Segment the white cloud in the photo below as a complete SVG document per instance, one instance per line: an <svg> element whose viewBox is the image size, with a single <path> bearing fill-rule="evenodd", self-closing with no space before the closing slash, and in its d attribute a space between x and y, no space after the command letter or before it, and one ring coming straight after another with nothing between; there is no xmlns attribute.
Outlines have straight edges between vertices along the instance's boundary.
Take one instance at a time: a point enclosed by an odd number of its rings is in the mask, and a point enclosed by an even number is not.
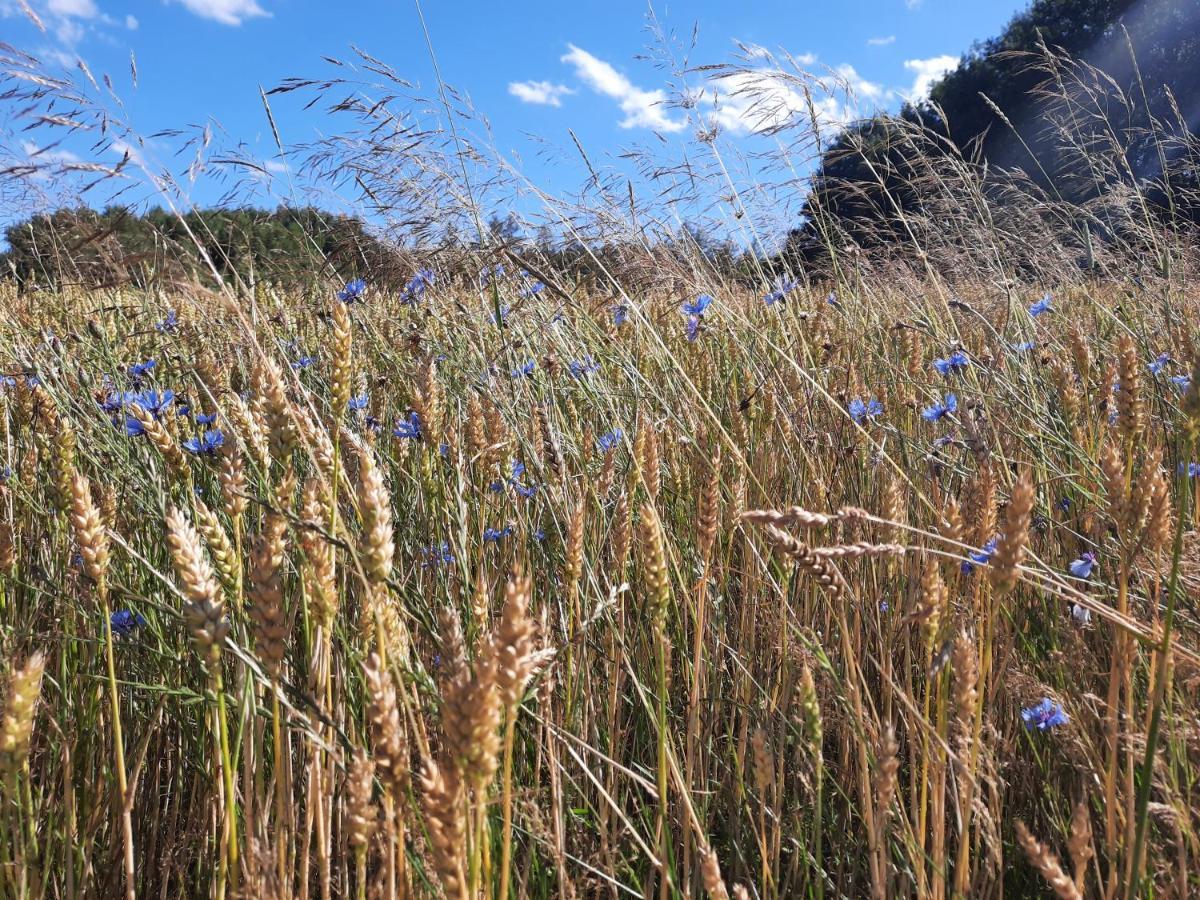
<svg viewBox="0 0 1200 900"><path fill-rule="evenodd" d="M941 55L926 59L904 60L904 67L914 74L914 82L906 98L911 101L919 100L927 97L929 92L933 85L941 76L958 66L959 58L951 55Z"/></svg>
<svg viewBox="0 0 1200 900"><path fill-rule="evenodd" d="M922 6L923 0L905 0L905 4L906 8L910 11L914 11L918 9Z"/></svg>
<svg viewBox="0 0 1200 900"><path fill-rule="evenodd" d="M47 4L47 10L54 15L65 17L94 18L100 13L93 0L50 0Z"/></svg>
<svg viewBox="0 0 1200 900"><path fill-rule="evenodd" d="M221 24L236 26L242 24L245 20L257 17L265 17L271 15L254 0L175 0L197 16L215 21Z"/></svg>
<svg viewBox="0 0 1200 900"><path fill-rule="evenodd" d="M80 162L79 156L68 150L60 148L45 149L30 141L22 141L21 145L26 158L31 162L45 164L67 164Z"/></svg>
<svg viewBox="0 0 1200 900"><path fill-rule="evenodd" d="M866 43L870 46L885 46L893 44L896 40L896 35L886 35L888 36L875 37L869 38Z"/></svg>
<svg viewBox="0 0 1200 900"><path fill-rule="evenodd" d="M626 117L619 123L622 128L644 127L667 132L678 132L686 127L685 123L668 117L664 109L666 94L661 90L646 91L637 87L607 62L572 44L568 44L569 52L561 58L561 62L572 64L578 77L599 93L617 100Z"/></svg>
<svg viewBox="0 0 1200 900"><path fill-rule="evenodd" d="M139 26L139 21L133 14L126 14L124 21L125 26L129 30L137 30Z"/></svg>
<svg viewBox="0 0 1200 900"><path fill-rule="evenodd" d="M870 100L879 100L884 94L883 87L860 76L851 64L842 64L834 69L835 74L843 81L851 94L855 97Z"/></svg>
<svg viewBox="0 0 1200 900"><path fill-rule="evenodd" d="M508 86L508 93L516 97L524 103L557 107L561 106L561 97L575 92L567 86L546 81L527 81L523 82L511 82Z"/></svg>
<svg viewBox="0 0 1200 900"><path fill-rule="evenodd" d="M713 108L712 119L724 129L737 133L752 133L771 130L782 126L795 116L808 113L804 95L791 85L787 76L777 69L762 68L737 72L713 82L711 87Z"/></svg>

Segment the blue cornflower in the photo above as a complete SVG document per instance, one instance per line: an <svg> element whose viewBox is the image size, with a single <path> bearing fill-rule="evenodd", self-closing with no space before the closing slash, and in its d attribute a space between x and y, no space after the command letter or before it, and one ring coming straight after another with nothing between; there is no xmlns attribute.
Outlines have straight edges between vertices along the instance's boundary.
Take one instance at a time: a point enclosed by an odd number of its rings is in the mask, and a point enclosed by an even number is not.
<svg viewBox="0 0 1200 900"><path fill-rule="evenodd" d="M1036 317L1048 311L1053 311L1051 294L1047 292L1042 298L1032 304L1029 308L1029 312L1032 317Z"/></svg>
<svg viewBox="0 0 1200 900"><path fill-rule="evenodd" d="M154 327L158 332L163 333L173 332L179 325L177 311L171 308L163 320L156 323Z"/></svg>
<svg viewBox="0 0 1200 900"><path fill-rule="evenodd" d="M502 529L497 529L489 527L484 530L482 537L485 542L497 542L504 538L513 534L513 527L509 525Z"/></svg>
<svg viewBox="0 0 1200 900"><path fill-rule="evenodd" d="M705 294L701 294L694 301L681 305L681 311L686 315L696 317L703 316L705 312L712 303L714 299L709 295Z"/></svg>
<svg viewBox="0 0 1200 900"><path fill-rule="evenodd" d="M971 574L974 570L976 564L983 565L987 565L995 553L998 542L998 538L993 538L985 543L983 547L978 550L969 551L968 555L969 559L965 560L961 563L961 571L965 574Z"/></svg>
<svg viewBox="0 0 1200 900"><path fill-rule="evenodd" d="M10 466L6 466L2 469L0 469L0 484L5 484L12 478L13 472Z"/></svg>
<svg viewBox="0 0 1200 900"><path fill-rule="evenodd" d="M168 407L172 405L175 399L175 395L173 390L156 391L152 390L146 390L131 396L128 402L132 405L139 406L149 412L156 419L160 418Z"/></svg>
<svg viewBox="0 0 1200 900"><path fill-rule="evenodd" d="M347 283L342 290L338 292L337 298L344 303L349 304L362 301L364 295L367 287L366 283L362 278L357 278Z"/></svg>
<svg viewBox="0 0 1200 900"><path fill-rule="evenodd" d="M367 394L363 394L358 396L350 398L347 403L348 409L352 411L360 411L366 409L369 401L369 398Z"/></svg>
<svg viewBox="0 0 1200 900"><path fill-rule="evenodd" d="M1013 344L1013 349L1018 352L1027 352L1035 348L1036 344L1032 340Z"/></svg>
<svg viewBox="0 0 1200 900"><path fill-rule="evenodd" d="M827 304L837 307L840 307L840 302L835 292L831 291L826 299Z"/></svg>
<svg viewBox="0 0 1200 900"><path fill-rule="evenodd" d="M105 400L100 402L101 409L110 413L117 411L125 406L134 402L138 395L136 392L128 391L122 392L109 393Z"/></svg>
<svg viewBox="0 0 1200 900"><path fill-rule="evenodd" d="M198 425L207 426L215 424L217 417L217 413L211 414L203 414L195 416L195 420Z"/></svg>
<svg viewBox="0 0 1200 900"><path fill-rule="evenodd" d="M602 451L606 452L616 446L623 438L623 431L620 429L615 429L605 434L600 436L597 441L598 448Z"/></svg>
<svg viewBox="0 0 1200 900"><path fill-rule="evenodd" d="M862 424L868 419L880 416L883 412L883 407L877 399L871 398L865 402L860 398L854 398L848 405L848 411L852 419L858 424Z"/></svg>
<svg viewBox="0 0 1200 900"><path fill-rule="evenodd" d="M1044 731L1068 724L1069 718L1060 705L1056 703L1047 697L1034 706L1022 710L1021 715L1027 729L1031 730L1035 728Z"/></svg>
<svg viewBox="0 0 1200 900"><path fill-rule="evenodd" d="M616 304L611 309L613 320L613 324L618 327L624 324L628 320L629 314L629 306L626 304Z"/></svg>
<svg viewBox="0 0 1200 900"><path fill-rule="evenodd" d="M702 319L698 316L690 316L687 322L686 329L686 337L689 342L694 342L699 335L702 325Z"/></svg>
<svg viewBox="0 0 1200 900"><path fill-rule="evenodd" d="M1159 374L1172 360L1170 354L1165 352L1160 354L1152 361L1147 366L1148 370L1155 375Z"/></svg>
<svg viewBox="0 0 1200 900"><path fill-rule="evenodd" d="M122 609L113 612L110 617L110 627L113 634L118 637L127 638L137 629L147 625L144 617L129 610Z"/></svg>
<svg viewBox="0 0 1200 900"><path fill-rule="evenodd" d="M205 432L202 436L192 438L183 442L182 447L189 452L198 455L215 455L217 450L223 445L225 439L223 433L220 429L214 429Z"/></svg>
<svg viewBox="0 0 1200 900"><path fill-rule="evenodd" d="M545 533L543 529L539 527L532 534L532 535L536 541L541 542L545 540Z"/></svg>
<svg viewBox="0 0 1200 900"><path fill-rule="evenodd" d="M410 411L406 420L402 420L393 430L393 434L396 438L415 440L422 440L422 434L421 421L419 415L416 411Z"/></svg>
<svg viewBox="0 0 1200 900"><path fill-rule="evenodd" d="M924 419L931 422L935 422L940 420L946 416L957 412L957 398L955 394L951 393L946 395L943 400L935 402L934 404L923 409L921 414Z"/></svg>
<svg viewBox="0 0 1200 900"><path fill-rule="evenodd" d="M518 368L511 371L511 377L516 378L533 376L532 375L536 367L535 361L531 359Z"/></svg>
<svg viewBox="0 0 1200 900"><path fill-rule="evenodd" d="M943 376L947 376L958 373L965 370L970 364L970 360L967 354L961 350L956 350L946 358L936 359L933 362L933 366L937 372Z"/></svg>
<svg viewBox="0 0 1200 900"><path fill-rule="evenodd" d="M569 365L569 370L572 377L579 379L599 370L600 366L590 355L581 360L572 361Z"/></svg>
<svg viewBox="0 0 1200 900"><path fill-rule="evenodd" d="M480 273L480 277L483 284L487 284L494 279L501 279L505 274L505 266L499 262L494 265L489 267L485 267Z"/></svg>
<svg viewBox="0 0 1200 900"><path fill-rule="evenodd" d="M1181 476L1185 475L1190 478L1195 478L1200 477L1200 463L1195 462L1185 463L1181 462L1179 465L1179 473Z"/></svg>
<svg viewBox="0 0 1200 900"><path fill-rule="evenodd" d="M156 367L156 360L152 358L140 363L129 366L128 372L131 378L135 380L140 380Z"/></svg>
<svg viewBox="0 0 1200 900"><path fill-rule="evenodd" d="M181 398L177 401L176 410L176 415L179 417L185 417L191 414L191 405Z"/></svg>
<svg viewBox="0 0 1200 900"><path fill-rule="evenodd" d="M524 289L521 292L520 296L524 298L532 298L539 294L545 289L545 285L540 280L534 282Z"/></svg>
<svg viewBox="0 0 1200 900"><path fill-rule="evenodd" d="M1068 567L1071 574L1076 577L1082 579L1088 579L1094 570L1097 560L1096 553L1088 551L1081 554L1080 557L1071 562Z"/></svg>
<svg viewBox="0 0 1200 900"><path fill-rule="evenodd" d="M504 324L511 309L510 305L503 305L497 310L493 312L492 319L494 324L501 326Z"/></svg>
<svg viewBox="0 0 1200 900"><path fill-rule="evenodd" d="M1069 514L1071 507L1071 501L1069 497L1062 497L1058 502L1057 507L1065 514Z"/></svg>
<svg viewBox="0 0 1200 900"><path fill-rule="evenodd" d="M422 564L423 568L435 567L455 563L455 558L448 543L444 542L439 545L432 545L426 548L422 551L428 560Z"/></svg>
<svg viewBox="0 0 1200 900"><path fill-rule="evenodd" d="M402 301L410 305L422 298L427 288L433 285L437 277L432 269L423 267L416 272L405 285Z"/></svg>
<svg viewBox="0 0 1200 900"><path fill-rule="evenodd" d="M797 287L797 282L792 279L786 279L780 278L775 281L773 289L763 297L763 301L768 307L784 300L787 294Z"/></svg>
<svg viewBox="0 0 1200 900"><path fill-rule="evenodd" d="M365 418L364 423L366 428L377 433L382 430L382 421L377 417L369 413Z"/></svg>
<svg viewBox="0 0 1200 900"><path fill-rule="evenodd" d="M113 424L119 427L123 427L126 435L130 437L137 437L145 434L145 430L140 420L131 416L125 416L122 423L118 418L114 418Z"/></svg>
<svg viewBox="0 0 1200 900"><path fill-rule="evenodd" d="M291 363L291 367L296 370L301 370L309 367L315 363L315 358L311 356L306 355Z"/></svg>
<svg viewBox="0 0 1200 900"><path fill-rule="evenodd" d="M1169 380L1173 383L1180 392L1186 392L1190 386L1191 382L1191 377L1186 375L1182 375L1178 376L1171 376Z"/></svg>

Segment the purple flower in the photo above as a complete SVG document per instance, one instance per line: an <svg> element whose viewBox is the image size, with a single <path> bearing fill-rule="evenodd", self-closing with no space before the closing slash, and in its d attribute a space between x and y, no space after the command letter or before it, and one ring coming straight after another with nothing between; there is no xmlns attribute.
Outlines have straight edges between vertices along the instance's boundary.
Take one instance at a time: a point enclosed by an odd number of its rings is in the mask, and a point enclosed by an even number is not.
<svg viewBox="0 0 1200 900"><path fill-rule="evenodd" d="M777 278L775 282L773 289L763 297L763 301L768 307L784 300L787 294L797 287L797 282L792 279Z"/></svg>
<svg viewBox="0 0 1200 900"><path fill-rule="evenodd" d="M623 433L621 429L615 429L605 434L601 435L597 441L598 448L602 451L606 452L616 446L623 439Z"/></svg>
<svg viewBox="0 0 1200 900"><path fill-rule="evenodd" d="M701 322L701 317L697 316L690 316L687 322L686 329L686 337L689 342L694 342L698 337L702 327Z"/></svg>
<svg viewBox="0 0 1200 900"><path fill-rule="evenodd" d="M956 412L958 404L956 395L952 393L946 395L943 400L935 402L934 404L923 409L921 414L924 419L931 422L936 422L947 416Z"/></svg>
<svg viewBox="0 0 1200 900"><path fill-rule="evenodd" d="M1088 551L1081 554L1080 557L1071 562L1068 567L1071 574L1076 577L1082 579L1089 579L1096 565L1097 558L1094 552Z"/></svg>
<svg viewBox="0 0 1200 900"><path fill-rule="evenodd" d="M145 376L156 367L156 362L153 358L146 361L129 366L128 373L135 381L139 380Z"/></svg>
<svg viewBox="0 0 1200 900"><path fill-rule="evenodd" d="M1068 724L1069 718L1060 705L1048 698L1043 698L1041 702L1031 707L1022 710L1021 715L1027 729L1031 730L1035 728L1044 731Z"/></svg>
<svg viewBox="0 0 1200 900"><path fill-rule="evenodd" d="M865 402L860 398L854 398L848 405L848 411L852 419L858 424L862 424L868 419L880 416L883 412L883 407L877 399L872 398Z"/></svg>
<svg viewBox="0 0 1200 900"><path fill-rule="evenodd" d="M1169 380L1172 382L1181 393L1187 391L1191 383L1191 377L1186 375L1181 375L1179 376L1171 376Z"/></svg>
<svg viewBox="0 0 1200 900"><path fill-rule="evenodd" d="M998 538L993 538L985 543L983 547L978 550L973 550L968 553L969 559L961 562L961 571L965 574L971 574L974 570L976 564L981 565L987 565L995 553L998 542Z"/></svg>
<svg viewBox="0 0 1200 900"><path fill-rule="evenodd" d="M575 360L569 363L569 369L570 373L573 378L579 379L598 371L600 367L590 355L581 360Z"/></svg>
<svg viewBox="0 0 1200 900"><path fill-rule="evenodd" d="M421 268L414 274L406 284L401 296L401 302L406 305L415 305L423 296L427 288L435 282L435 273L430 268Z"/></svg>
<svg viewBox="0 0 1200 900"><path fill-rule="evenodd" d="M1181 462L1178 467L1179 475L1194 478L1200 477L1200 463L1195 462L1185 463Z"/></svg>
<svg viewBox="0 0 1200 900"><path fill-rule="evenodd" d="M360 411L366 409L369 399L367 394L363 394L358 396L350 398L347 403L348 409L352 411Z"/></svg>
<svg viewBox="0 0 1200 900"><path fill-rule="evenodd" d="M196 455L215 455L217 451L224 443L224 436L222 431L217 429L207 431L202 437L195 437L183 442L183 449Z"/></svg>
<svg viewBox="0 0 1200 900"><path fill-rule="evenodd" d="M177 311L171 308L163 320L155 324L155 329L161 333L169 333L174 331L179 326Z"/></svg>
<svg viewBox="0 0 1200 900"><path fill-rule="evenodd" d="M681 306L682 313L691 317L698 317L703 316L708 308L713 303L713 299L710 295L704 294L700 294L693 302L685 303Z"/></svg>
<svg viewBox="0 0 1200 900"><path fill-rule="evenodd" d="M498 542L502 539L513 534L513 526L509 525L502 529L497 529L489 527L484 530L482 537L484 541L494 543Z"/></svg>
<svg viewBox="0 0 1200 900"><path fill-rule="evenodd" d="M1172 360L1169 354L1164 352L1160 354L1152 361L1147 366L1148 370L1155 375L1159 374Z"/></svg>
<svg viewBox="0 0 1200 900"><path fill-rule="evenodd" d="M295 370L301 370L309 367L314 364L315 358L311 356L304 356L291 363L291 367Z"/></svg>
<svg viewBox="0 0 1200 900"><path fill-rule="evenodd" d="M393 430L393 435L398 438L412 440L422 440L422 434L421 421L419 415L416 411L410 411L406 420L402 420Z"/></svg>
<svg viewBox="0 0 1200 900"><path fill-rule="evenodd" d="M110 629L115 636L123 638L128 637L137 629L146 626L145 618L129 610L121 609L113 612L110 617Z"/></svg>
<svg viewBox="0 0 1200 900"><path fill-rule="evenodd" d="M1035 318L1048 311L1052 311L1052 307L1051 303L1052 299L1050 293L1047 292L1042 298L1032 304L1029 308L1030 315Z"/></svg>
<svg viewBox="0 0 1200 900"><path fill-rule="evenodd" d="M365 293L367 286L363 279L359 278L347 283L342 290L338 292L337 298L344 303L349 304L357 302L361 302Z"/></svg>
<svg viewBox="0 0 1200 900"><path fill-rule="evenodd" d="M530 359L524 364L518 368L511 370L511 378L530 377L536 368L536 364L534 360Z"/></svg>
<svg viewBox="0 0 1200 900"><path fill-rule="evenodd" d="M611 309L613 320L613 324L618 327L624 324L628 321L629 313L629 306L626 304L616 304Z"/></svg>
<svg viewBox="0 0 1200 900"><path fill-rule="evenodd" d="M933 366L937 372L943 376L960 373L970 366L970 360L967 354L961 350L956 350L946 358L933 360Z"/></svg>

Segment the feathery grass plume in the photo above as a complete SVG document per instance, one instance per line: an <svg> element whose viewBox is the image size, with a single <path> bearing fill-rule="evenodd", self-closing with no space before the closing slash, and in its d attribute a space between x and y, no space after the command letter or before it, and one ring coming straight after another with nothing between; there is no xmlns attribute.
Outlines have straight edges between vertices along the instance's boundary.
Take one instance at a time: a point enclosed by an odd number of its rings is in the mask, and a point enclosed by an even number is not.
<svg viewBox="0 0 1200 900"><path fill-rule="evenodd" d="M657 500L661 489L661 472L659 446L656 432L651 424L647 419L643 424L638 436L638 442L640 449L638 460L641 478L652 501Z"/></svg>
<svg viewBox="0 0 1200 900"><path fill-rule="evenodd" d="M105 526L98 511L93 503L89 481L76 471L71 478L71 519L79 552L89 578L98 585L104 582L109 560L109 540Z"/></svg>
<svg viewBox="0 0 1200 900"><path fill-rule="evenodd" d="M643 573L645 579L646 603L650 620L656 631L661 633L664 628L670 599L670 586L663 530L657 512L649 502L642 505L638 526Z"/></svg>
<svg viewBox="0 0 1200 900"><path fill-rule="evenodd" d="M481 791L491 782L497 769L500 746L499 728L502 710L498 679L496 649L490 639L479 642L478 652L470 663L455 661L450 675L442 683L442 725L449 760L459 766L467 783L477 791ZM458 654L457 615L444 609L439 617L444 635L455 635L452 641L456 646L451 652Z"/></svg>
<svg viewBox="0 0 1200 900"><path fill-rule="evenodd" d="M486 427L483 410L475 393L470 393L467 398L467 406L464 427L468 457L473 463L482 457L487 446Z"/></svg>
<svg viewBox="0 0 1200 900"><path fill-rule="evenodd" d="M365 852L378 822L378 817L372 798L375 765L372 759L360 748L355 748L347 767L345 782L345 810L349 844L358 851Z"/></svg>
<svg viewBox="0 0 1200 900"><path fill-rule="evenodd" d="M815 554L810 546L774 525L767 524L764 530L767 538L775 550L792 560L798 567L806 572L829 591L832 596L837 597L847 593L847 585L840 573L828 560Z"/></svg>
<svg viewBox="0 0 1200 900"><path fill-rule="evenodd" d="M895 736L895 730L893 724L889 722L881 737L876 756L876 775L874 783L876 815L877 826L882 830L885 826L890 813L897 786L897 776L900 765L898 757L899 746Z"/></svg>
<svg viewBox="0 0 1200 900"><path fill-rule="evenodd" d="M15 774L23 767L30 751L32 732L45 664L45 655L39 651L27 659L23 666L14 666L9 679L9 685L3 717L0 721L0 768L10 775Z"/></svg>
<svg viewBox="0 0 1200 900"><path fill-rule="evenodd" d="M618 498L614 512L611 536L611 558L614 584L620 584L623 580L632 539L631 513L628 494L622 493Z"/></svg>
<svg viewBox="0 0 1200 900"><path fill-rule="evenodd" d="M466 829L463 805L465 791L458 767L454 765L443 766L432 760L428 760L421 774L421 794L429 836L429 847L434 867L448 900L466 900L468 895L465 876L466 850Z"/></svg>
<svg viewBox="0 0 1200 900"><path fill-rule="evenodd" d="M350 398L353 374L351 321L348 305L336 300L331 304L332 342L332 369L330 379L330 402L334 421L340 421L344 415Z"/></svg>
<svg viewBox="0 0 1200 900"><path fill-rule="evenodd" d="M302 518L309 527L299 529L301 547L308 565L310 596L320 624L327 629L332 625L339 606L339 594L337 590L334 547L321 532L331 520L330 501L322 482L314 476L305 483L302 505Z"/></svg>
<svg viewBox="0 0 1200 900"><path fill-rule="evenodd" d="M264 669L272 679L278 680L285 649L284 644L287 633L287 626L283 604L282 571L286 549L287 520L284 516L269 512L265 518L262 532L255 542L250 559L250 574L248 592L250 603L250 613L255 625L255 649Z"/></svg>
<svg viewBox="0 0 1200 900"><path fill-rule="evenodd" d="M260 424L258 417L246 401L236 394L230 394L228 405L225 411L226 416L235 426L239 435L250 449L256 462L263 471L267 471L270 465L271 457L270 440L267 433ZM227 439L222 449L229 448L232 456L232 442ZM244 467L239 454L237 458L239 467Z"/></svg>
<svg viewBox="0 0 1200 900"><path fill-rule="evenodd" d="M236 587L238 575L237 568L239 564L235 549L217 516L198 496L194 502L197 529L204 539L212 562L221 581L227 588L232 589Z"/></svg>
<svg viewBox="0 0 1200 900"><path fill-rule="evenodd" d="M728 900L729 894L721 873L717 852L710 847L701 850L701 869L703 885L709 900Z"/></svg>
<svg viewBox="0 0 1200 900"><path fill-rule="evenodd" d="M1193 442L1200 436L1200 352L1194 358L1188 386L1181 401L1180 408L1184 418L1186 431Z"/></svg>
<svg viewBox="0 0 1200 900"><path fill-rule="evenodd" d="M535 664L534 641L535 626L528 612L531 595L531 580L518 562L514 564L505 588L505 598L500 621L493 639L496 657L496 682L502 704L511 710L518 704L533 673Z"/></svg>
<svg viewBox="0 0 1200 900"><path fill-rule="evenodd" d="M395 684L391 675L377 653L372 653L362 666L368 694L367 716L370 728L372 749L380 779L392 792L394 796L402 796L407 792L411 778L411 773L407 740L402 729Z"/></svg>
<svg viewBox="0 0 1200 900"><path fill-rule="evenodd" d="M1109 441L1105 443L1101 450L1100 463L1109 515L1123 540L1130 540L1129 531L1130 501L1125 476L1125 468L1121 451L1114 442Z"/></svg>
<svg viewBox="0 0 1200 900"><path fill-rule="evenodd" d="M248 504L246 493L247 487L244 458L235 440L226 440L220 450L220 465L219 478L224 511L231 521L236 522L245 511Z"/></svg>
<svg viewBox="0 0 1200 900"><path fill-rule="evenodd" d="M1145 428L1146 420L1146 411L1141 389L1141 367L1135 342L1129 335L1124 333L1119 337L1117 350L1119 385L1117 395L1118 416L1117 421L1118 432L1127 443L1135 441Z"/></svg>
<svg viewBox="0 0 1200 900"><path fill-rule="evenodd" d="M1088 803L1085 797L1076 805L1072 815L1067 845L1073 868L1073 880L1076 888L1082 895L1084 891L1088 867L1095 853L1092 843L1092 830Z"/></svg>
<svg viewBox="0 0 1200 900"><path fill-rule="evenodd" d="M298 443L298 431L287 396L282 374L278 365L273 359L265 358L260 361L255 373L255 385L266 423L266 430L269 440L270 458L278 461L282 464L289 460Z"/></svg>
<svg viewBox="0 0 1200 900"><path fill-rule="evenodd" d="M163 458L169 472L176 477L184 477L187 471L187 463L183 452L174 438L160 421L154 418L151 412L136 403L128 408L140 424L143 431L151 443Z"/></svg>
<svg viewBox="0 0 1200 900"><path fill-rule="evenodd" d="M1039 871L1058 897L1064 900L1081 900L1082 895L1071 878L1063 871L1055 854L1032 835L1022 821L1016 820L1015 825L1018 841L1030 863Z"/></svg>
<svg viewBox="0 0 1200 900"><path fill-rule="evenodd" d="M56 415L53 422L54 431L53 438L54 482L57 506L62 510L70 509L73 501L73 481L75 473L76 439L75 432L70 423L64 416Z"/></svg>
<svg viewBox="0 0 1200 900"><path fill-rule="evenodd" d="M225 604L211 566L204 554L200 537L181 511L171 506L165 516L167 540L185 599L183 610L186 625L203 658L210 667L214 667L219 659L230 624L225 617Z"/></svg>
<svg viewBox="0 0 1200 900"><path fill-rule="evenodd" d="M707 565L710 560L719 525L720 513L720 487L721 481L720 454L715 452L711 461L708 477L699 493L697 515L697 549L701 560Z"/></svg>
<svg viewBox="0 0 1200 900"><path fill-rule="evenodd" d="M375 584L384 584L391 574L395 550L390 499L382 474L370 450L364 448L359 451L360 467L359 506L362 523L361 552L362 564L367 577Z"/></svg>
<svg viewBox="0 0 1200 900"><path fill-rule="evenodd" d="M953 692L956 736L956 752L963 762L970 749L978 695L979 670L975 643L966 633L961 633L955 638L952 650L953 684Z"/></svg>
<svg viewBox="0 0 1200 900"><path fill-rule="evenodd" d="M413 405L420 419L423 436L435 448L443 443L445 430L444 411L441 388L437 378L435 357L430 356L420 368L418 389L413 399Z"/></svg>
<svg viewBox="0 0 1200 900"><path fill-rule="evenodd" d="M581 499L574 508L568 527L564 558L564 567L563 578L566 596L573 602L577 597L584 564L584 527L587 509L586 499Z"/></svg>
<svg viewBox="0 0 1200 900"><path fill-rule="evenodd" d="M1023 561L1028 544L1035 494L1032 475L1029 469L1025 469L1014 486L1010 500L1005 512L1005 526L989 566L990 579L994 589L1000 592L1012 591L1019 579L1018 568Z"/></svg>
<svg viewBox="0 0 1200 900"><path fill-rule="evenodd" d="M0 572L11 574L16 567L17 555L17 544L13 525L6 521L0 523Z"/></svg>

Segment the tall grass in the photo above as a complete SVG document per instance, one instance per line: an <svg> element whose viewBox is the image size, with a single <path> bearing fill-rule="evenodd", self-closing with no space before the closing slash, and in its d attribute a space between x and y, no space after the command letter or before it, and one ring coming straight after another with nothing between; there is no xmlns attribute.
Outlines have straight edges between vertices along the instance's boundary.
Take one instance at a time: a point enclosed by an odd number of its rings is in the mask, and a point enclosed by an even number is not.
<svg viewBox="0 0 1200 900"><path fill-rule="evenodd" d="M342 278L298 289L230 281L147 290L71 286L28 294L0 284L4 478L0 508L0 639L8 680L0 726L0 888L6 896L684 896L1081 896L1190 895L1197 879L1195 693L1200 565L1196 492L1200 400L1192 242L1183 225L1148 224L1147 201L1127 180L1104 196L1131 223L1102 244L1079 226L1095 212L1026 188L1017 172L992 180L958 153L931 162L917 189L929 201L907 221L919 255L846 251L830 229L831 268L769 304L761 259L735 277L685 242L661 243L631 193L617 203L599 175L577 207L545 199L548 218L586 242L591 272L556 267L527 248L468 242L439 249L436 281L417 298L368 283L360 303L336 299ZM438 133L400 145L396 126L310 148L314 175L347 165L377 204L478 219L486 189L458 138ZM719 188L754 194L718 137L704 136ZM342 109L371 123L389 110L355 95ZM1089 100L1077 76L1045 114ZM1097 172L1121 150L1086 144ZM680 313L702 293L715 298L701 316Z"/></svg>

